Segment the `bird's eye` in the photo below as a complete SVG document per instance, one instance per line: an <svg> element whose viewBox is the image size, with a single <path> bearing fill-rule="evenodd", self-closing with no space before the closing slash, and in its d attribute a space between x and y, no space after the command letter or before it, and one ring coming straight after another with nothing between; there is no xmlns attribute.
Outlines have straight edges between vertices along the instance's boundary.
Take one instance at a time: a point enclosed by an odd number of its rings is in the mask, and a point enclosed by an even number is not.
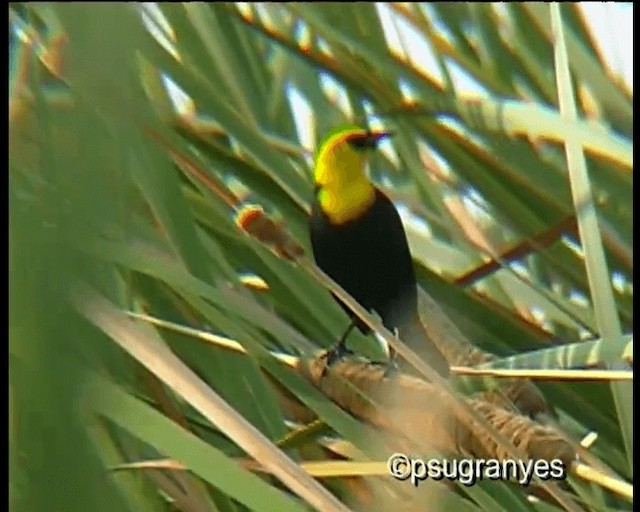
<svg viewBox="0 0 640 512"><path fill-rule="evenodd" d="M376 142L375 138L370 136L367 134L358 135L351 136L347 141L352 148L362 151L369 149L372 149L376 147Z"/></svg>

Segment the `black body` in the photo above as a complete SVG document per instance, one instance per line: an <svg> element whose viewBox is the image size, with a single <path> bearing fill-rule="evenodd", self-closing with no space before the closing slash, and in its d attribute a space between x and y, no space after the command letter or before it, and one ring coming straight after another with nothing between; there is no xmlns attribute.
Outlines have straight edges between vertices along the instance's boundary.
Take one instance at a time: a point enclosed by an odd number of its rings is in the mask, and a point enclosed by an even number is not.
<svg viewBox="0 0 640 512"><path fill-rule="evenodd" d="M399 215L392 202L381 191L375 189L376 197L372 206L361 216L344 224L333 225L322 210L316 196L310 220L310 235L313 252L317 265L339 284L367 310L376 312L382 319L384 326L393 333L396 327L400 333L417 317L417 295L416 280L406 236ZM340 304L364 334L370 330L338 300Z"/></svg>

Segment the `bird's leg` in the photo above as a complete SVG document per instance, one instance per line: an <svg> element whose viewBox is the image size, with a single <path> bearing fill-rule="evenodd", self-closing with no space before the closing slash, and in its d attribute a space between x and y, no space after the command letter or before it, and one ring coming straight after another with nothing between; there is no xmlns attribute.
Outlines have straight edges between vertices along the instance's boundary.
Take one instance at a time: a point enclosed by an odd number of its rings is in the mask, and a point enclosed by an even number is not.
<svg viewBox="0 0 640 512"><path fill-rule="evenodd" d="M384 373L385 377L390 377L399 371L399 366L397 360L397 352L391 346L387 344L388 354L388 359L385 365L386 368ZM399 338L399 331L397 327L393 329L394 337Z"/></svg>
<svg viewBox="0 0 640 512"><path fill-rule="evenodd" d="M388 356L388 362L393 365L397 366L397 353L395 349L389 344L387 344ZM399 330L396 326L393 330L394 337L397 339L400 339Z"/></svg>
<svg viewBox="0 0 640 512"><path fill-rule="evenodd" d="M330 351L328 355L326 363L326 368L330 366L347 355L354 354L351 350L346 347L346 340L348 336L352 330L355 326L355 321L352 320L346 330L341 337L338 342Z"/></svg>

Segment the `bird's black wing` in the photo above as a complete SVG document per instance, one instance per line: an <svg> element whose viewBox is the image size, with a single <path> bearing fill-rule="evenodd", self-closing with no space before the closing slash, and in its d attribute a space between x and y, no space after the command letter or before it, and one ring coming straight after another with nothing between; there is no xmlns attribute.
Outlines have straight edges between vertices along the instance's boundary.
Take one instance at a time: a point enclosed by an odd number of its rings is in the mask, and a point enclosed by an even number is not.
<svg viewBox="0 0 640 512"><path fill-rule="evenodd" d="M378 190L374 212L375 224L378 228L376 235L384 246L385 259L393 264L384 269L386 276L385 282L393 284L393 289L388 290L394 304L387 305L388 317L382 319L391 326L400 327L401 323L416 314L417 309L417 296L416 281L411 254L402 222L399 214L392 202L385 194Z"/></svg>
<svg viewBox="0 0 640 512"><path fill-rule="evenodd" d="M309 225L310 239L313 253L316 264L337 282L343 283L348 270L347 265L343 256L343 244L335 230L322 210L317 199L313 202Z"/></svg>

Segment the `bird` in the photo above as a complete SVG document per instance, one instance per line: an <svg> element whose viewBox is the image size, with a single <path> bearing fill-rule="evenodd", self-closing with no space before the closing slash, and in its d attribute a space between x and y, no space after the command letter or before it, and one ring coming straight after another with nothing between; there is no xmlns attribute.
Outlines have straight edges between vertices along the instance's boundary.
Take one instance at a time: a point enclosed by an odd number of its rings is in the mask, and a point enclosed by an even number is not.
<svg viewBox="0 0 640 512"><path fill-rule="evenodd" d="M409 246L400 216L392 201L369 180L366 171L369 154L378 147L379 143L390 136L390 132L374 131L353 125L342 125L328 132L318 145L314 162L314 193L309 224L309 232L313 256L317 265L352 296L364 309L378 313L385 327L427 359L442 376L448 376L449 368L446 359L429 341L418 314L417 283ZM334 298L351 318L349 326L336 345L328 352L327 367L350 352L346 347L346 338L355 325L364 335L370 332L370 328L334 295ZM391 361L396 360L390 348Z"/></svg>

